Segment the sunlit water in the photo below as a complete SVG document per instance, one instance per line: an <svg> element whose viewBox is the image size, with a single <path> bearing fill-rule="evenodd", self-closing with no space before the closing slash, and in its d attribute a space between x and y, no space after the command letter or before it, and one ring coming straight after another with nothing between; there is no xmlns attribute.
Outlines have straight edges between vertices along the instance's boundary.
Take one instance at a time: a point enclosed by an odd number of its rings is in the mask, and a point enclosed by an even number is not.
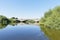
<svg viewBox="0 0 60 40"><path fill-rule="evenodd" d="M39 26L35 25L18 25L14 26L8 25L8 26L2 29L0 29L0 40L48 40L48 39L45 35L41 30Z"/></svg>

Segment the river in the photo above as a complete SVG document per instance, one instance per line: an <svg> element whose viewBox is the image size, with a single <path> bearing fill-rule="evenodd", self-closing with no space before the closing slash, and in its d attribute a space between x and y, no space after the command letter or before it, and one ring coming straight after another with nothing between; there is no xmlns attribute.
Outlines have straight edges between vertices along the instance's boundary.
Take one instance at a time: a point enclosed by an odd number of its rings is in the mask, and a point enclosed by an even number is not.
<svg viewBox="0 0 60 40"><path fill-rule="evenodd" d="M42 32L40 26L36 25L30 25L24 24L26 25L18 25L20 24L14 26L8 25L5 27L0 29L0 40L48 40L47 35L46 37L43 31Z"/></svg>

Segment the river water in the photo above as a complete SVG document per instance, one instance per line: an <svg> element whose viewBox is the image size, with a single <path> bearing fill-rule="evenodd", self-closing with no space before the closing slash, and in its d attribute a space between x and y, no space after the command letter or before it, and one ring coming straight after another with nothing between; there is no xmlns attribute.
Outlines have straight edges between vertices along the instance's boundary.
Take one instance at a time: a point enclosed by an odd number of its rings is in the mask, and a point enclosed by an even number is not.
<svg viewBox="0 0 60 40"><path fill-rule="evenodd" d="M13 26L9 25L5 27L0 29L0 40L48 40L47 36L45 35L43 31L42 32L40 26L34 25L17 25Z"/></svg>

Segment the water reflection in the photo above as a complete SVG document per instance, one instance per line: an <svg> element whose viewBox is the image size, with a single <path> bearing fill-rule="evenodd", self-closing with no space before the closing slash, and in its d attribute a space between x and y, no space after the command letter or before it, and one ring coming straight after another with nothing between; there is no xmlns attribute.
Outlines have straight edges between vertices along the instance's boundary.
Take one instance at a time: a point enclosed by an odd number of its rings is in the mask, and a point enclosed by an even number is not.
<svg viewBox="0 0 60 40"><path fill-rule="evenodd" d="M9 24L4 24L0 23L0 29L6 28L5 27Z"/></svg>
<svg viewBox="0 0 60 40"><path fill-rule="evenodd" d="M8 26L6 25L10 25L14 26L18 24L19 23L14 23L6 24L0 23L0 29L2 29L6 27Z"/></svg>
<svg viewBox="0 0 60 40"><path fill-rule="evenodd" d="M5 26L6 28L2 29L2 30L0 30L0 40L49 40L44 36L43 32L39 28L38 26L35 25L17 25L17 26L14 26L15 27L11 26L11 24L9 24L8 26L7 25ZM4 24L5 25L5 24ZM3 27L3 26L2 27ZM6 26L7 26L7 27Z"/></svg>
<svg viewBox="0 0 60 40"><path fill-rule="evenodd" d="M10 25L14 26L18 24L19 23L11 23L8 25Z"/></svg>
<svg viewBox="0 0 60 40"><path fill-rule="evenodd" d="M51 40L60 40L60 30L52 29L48 27L41 27L41 29L50 39Z"/></svg>

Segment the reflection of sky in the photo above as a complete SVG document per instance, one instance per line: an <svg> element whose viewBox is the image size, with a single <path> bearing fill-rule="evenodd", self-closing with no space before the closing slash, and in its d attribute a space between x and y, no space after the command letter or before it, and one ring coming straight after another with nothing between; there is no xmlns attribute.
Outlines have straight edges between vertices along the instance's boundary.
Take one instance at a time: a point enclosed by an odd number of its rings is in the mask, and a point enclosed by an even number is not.
<svg viewBox="0 0 60 40"><path fill-rule="evenodd" d="M20 25L16 26L8 26L5 28L0 30L0 40L47 40L45 36L44 38L44 35L42 31L41 32L40 27L32 25L25 25L21 26L23 25Z"/></svg>
<svg viewBox="0 0 60 40"><path fill-rule="evenodd" d="M60 5L60 0L0 0L0 14L3 15L7 16L8 17L12 17L13 16L21 18L39 18L43 15L45 11L49 10L49 9L54 7L58 5Z"/></svg>

